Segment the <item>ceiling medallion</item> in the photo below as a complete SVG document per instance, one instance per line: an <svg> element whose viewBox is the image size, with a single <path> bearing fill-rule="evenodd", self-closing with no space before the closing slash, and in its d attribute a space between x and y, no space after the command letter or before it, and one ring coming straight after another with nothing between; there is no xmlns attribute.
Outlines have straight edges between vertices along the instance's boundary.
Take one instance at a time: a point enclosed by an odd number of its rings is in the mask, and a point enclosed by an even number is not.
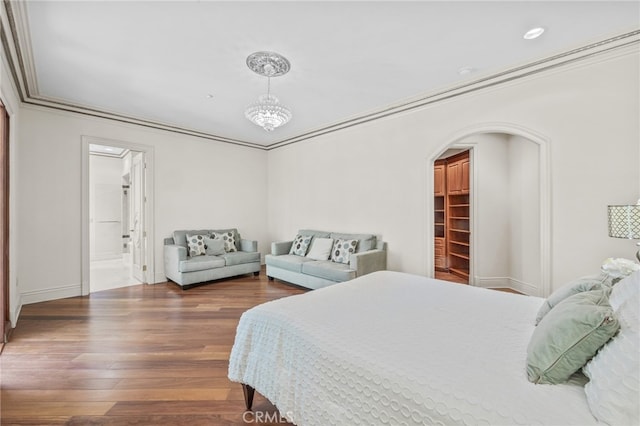
<svg viewBox="0 0 640 426"><path fill-rule="evenodd" d="M288 60L278 53L265 51L261 51L253 53L247 57L246 64L251 70L260 75L270 77L277 77L286 74L290 69L290 64Z"/></svg>
<svg viewBox="0 0 640 426"><path fill-rule="evenodd" d="M281 55L274 52L267 52L263 51L253 53L247 57L246 63L249 68L257 74L268 77L267 94L259 97L258 101L248 106L245 112L245 116L253 123L261 127L266 131L271 131L285 124L291 119L292 115L291 111L285 106L280 103L276 96L270 94L270 78L285 75L290 69L290 64L288 60Z"/></svg>

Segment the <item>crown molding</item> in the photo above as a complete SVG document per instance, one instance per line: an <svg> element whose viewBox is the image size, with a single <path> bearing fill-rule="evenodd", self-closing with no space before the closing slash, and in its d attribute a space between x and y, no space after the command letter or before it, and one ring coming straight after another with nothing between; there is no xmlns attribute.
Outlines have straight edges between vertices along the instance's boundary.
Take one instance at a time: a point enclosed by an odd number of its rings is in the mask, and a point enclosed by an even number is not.
<svg viewBox="0 0 640 426"><path fill-rule="evenodd" d="M584 46L533 62L532 62L462 84L448 87L422 97L393 106L365 115L360 116L275 143L268 146L269 150L279 148L319 136L406 112L465 95L514 82L521 82L533 77L556 70L564 69L568 66L585 66L605 57L616 56L638 52L637 46L640 45L640 29Z"/></svg>
<svg viewBox="0 0 640 426"><path fill-rule="evenodd" d="M25 94L25 98L29 98L33 94L39 94L37 74L35 68L35 63L32 50L32 44L30 34L29 22L27 18L26 1L14 1L4 0L9 25L11 30L11 34L17 57L21 66L21 74L24 81Z"/></svg>

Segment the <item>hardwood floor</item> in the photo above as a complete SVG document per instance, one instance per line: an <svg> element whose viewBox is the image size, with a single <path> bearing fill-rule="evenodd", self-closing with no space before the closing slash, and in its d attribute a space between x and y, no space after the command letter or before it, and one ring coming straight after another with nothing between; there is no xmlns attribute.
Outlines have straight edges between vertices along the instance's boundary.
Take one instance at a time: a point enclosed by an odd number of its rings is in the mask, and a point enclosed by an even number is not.
<svg viewBox="0 0 640 426"><path fill-rule="evenodd" d="M261 419L244 415L242 386L227 379L228 359L240 315L247 309L260 303L303 292L305 290L276 281L268 282L263 270L258 278L250 275L183 290L173 283L142 285L97 292L85 297L76 297L24 306L11 340L0 357L0 425L188 425L281 424L275 417L277 410L257 392L253 407L255 413L270 413Z"/></svg>
<svg viewBox="0 0 640 426"><path fill-rule="evenodd" d="M468 284L468 280L466 280L454 274L447 272L436 270L434 276L437 279L453 282L463 284Z"/></svg>

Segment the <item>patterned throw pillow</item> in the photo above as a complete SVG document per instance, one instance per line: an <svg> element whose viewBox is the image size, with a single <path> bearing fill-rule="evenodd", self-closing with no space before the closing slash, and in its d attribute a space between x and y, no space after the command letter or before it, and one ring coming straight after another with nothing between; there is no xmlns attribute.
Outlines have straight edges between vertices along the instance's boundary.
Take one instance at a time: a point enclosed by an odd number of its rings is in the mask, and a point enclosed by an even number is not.
<svg viewBox="0 0 640 426"><path fill-rule="evenodd" d="M207 236L199 235L191 235L187 234L186 237L187 242L189 251L189 256L193 257L206 254L204 239Z"/></svg>
<svg viewBox="0 0 640 426"><path fill-rule="evenodd" d="M347 240L337 239L334 243L332 250L331 257L331 261L339 263L348 264L350 260L350 255L356 251L358 240Z"/></svg>
<svg viewBox="0 0 640 426"><path fill-rule="evenodd" d="M311 241L313 237L311 236L305 236L297 234L294 240L291 248L289 254L293 254L299 256L305 256L310 245Z"/></svg>
<svg viewBox="0 0 640 426"><path fill-rule="evenodd" d="M213 232L210 238L218 239L222 239L224 242L224 246L225 252L235 252L237 251L235 243L235 238L233 232L217 233Z"/></svg>

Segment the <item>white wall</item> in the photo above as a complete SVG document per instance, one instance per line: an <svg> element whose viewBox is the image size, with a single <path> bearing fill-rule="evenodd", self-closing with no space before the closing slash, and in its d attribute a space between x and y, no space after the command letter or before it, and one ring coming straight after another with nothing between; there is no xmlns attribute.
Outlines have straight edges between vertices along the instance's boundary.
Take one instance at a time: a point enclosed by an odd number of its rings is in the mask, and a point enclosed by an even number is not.
<svg viewBox="0 0 640 426"><path fill-rule="evenodd" d="M552 252L551 285L552 289L577 276L596 272L604 258L611 256L633 256L633 243L607 237L606 204L634 202L640 193L640 169L638 165L640 139L639 76L639 54L636 47L618 51L489 89L472 93L270 151L269 156L269 238L274 240L291 239L298 228L309 227L338 231L379 233L389 244L388 269L427 275L427 259L434 257L426 238L427 216L432 203L425 195L429 159L436 155L459 134L471 126L490 127L490 123L525 129L548 140L550 152Z"/></svg>
<svg viewBox="0 0 640 426"><path fill-rule="evenodd" d="M474 277L476 285L487 287L508 287L509 283L504 281L510 277L511 252L510 227L511 201L509 195L510 182L509 145L507 138L501 134L481 134L465 139L462 143L473 143L473 190L476 194L472 199L478 203L472 210L479 216L472 221L478 227L473 229L472 236L476 255Z"/></svg>
<svg viewBox="0 0 640 426"><path fill-rule="evenodd" d="M97 260L122 258L123 249L122 228L123 213L122 204L122 176L124 160L120 158L94 155L89 155L90 197L89 219L90 225L90 260Z"/></svg>
<svg viewBox="0 0 640 426"><path fill-rule="evenodd" d="M532 295L541 295L539 284L542 280L540 267L541 259L540 176L539 145L519 136L510 136L508 140L509 187L510 251L510 272L509 277L512 282L510 287Z"/></svg>
<svg viewBox="0 0 640 426"><path fill-rule="evenodd" d="M266 152L259 150L107 120L42 108L25 106L21 109L20 154L17 160L19 177L17 205L21 221L18 227L19 238L16 253L31 253L37 240L38 256L21 255L17 267L23 303L80 295L81 282L81 136L91 136L153 147L155 167L155 221L154 240L155 282L164 281L162 240L176 229L189 229L237 227L244 238L258 239L261 252L268 246L266 214L267 175Z"/></svg>

